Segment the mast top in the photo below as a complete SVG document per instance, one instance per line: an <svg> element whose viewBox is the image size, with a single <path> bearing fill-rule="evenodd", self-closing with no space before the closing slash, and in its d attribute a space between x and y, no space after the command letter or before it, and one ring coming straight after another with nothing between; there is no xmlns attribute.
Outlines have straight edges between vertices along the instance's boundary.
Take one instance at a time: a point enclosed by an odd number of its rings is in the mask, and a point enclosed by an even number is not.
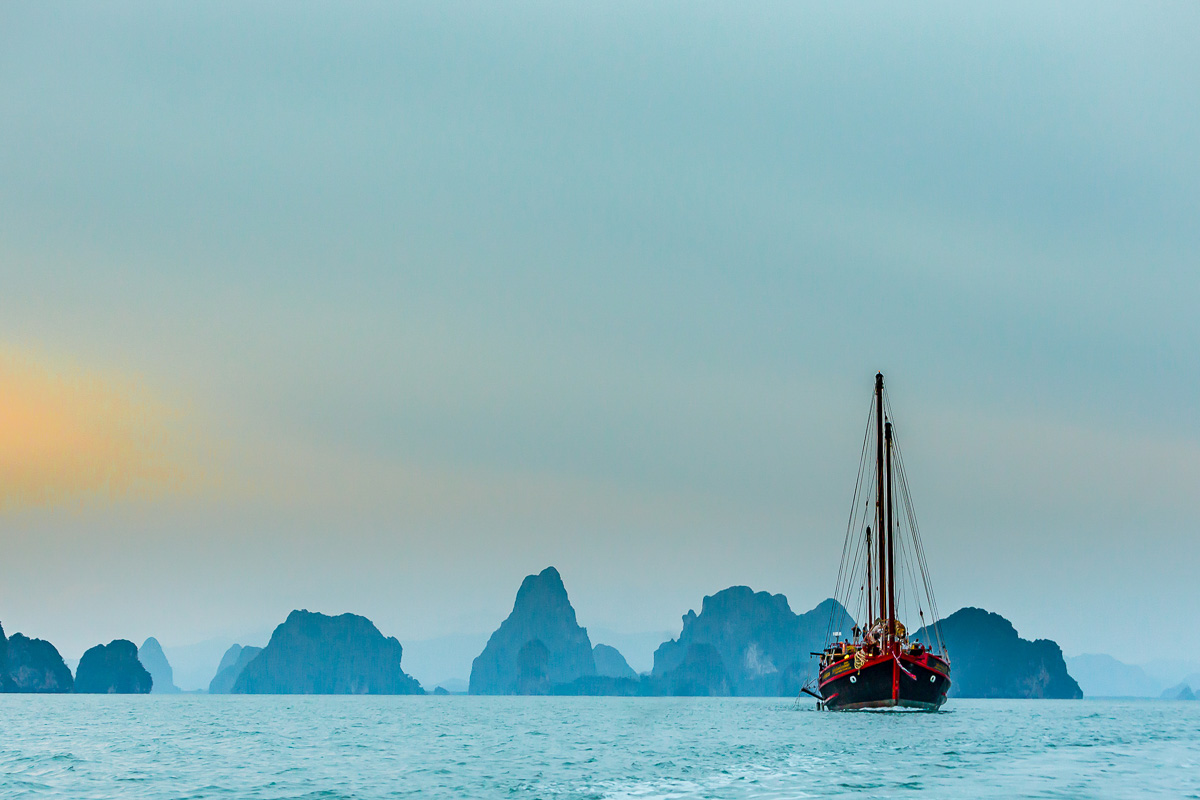
<svg viewBox="0 0 1200 800"><path fill-rule="evenodd" d="M876 387L878 388L882 386L883 381L883 377L882 372L877 372L876 379Z"/></svg>

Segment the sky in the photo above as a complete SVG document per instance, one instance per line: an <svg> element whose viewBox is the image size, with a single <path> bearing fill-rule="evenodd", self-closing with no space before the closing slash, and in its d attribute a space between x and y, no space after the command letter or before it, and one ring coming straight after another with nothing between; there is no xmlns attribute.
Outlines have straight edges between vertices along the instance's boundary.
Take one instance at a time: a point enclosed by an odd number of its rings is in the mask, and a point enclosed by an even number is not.
<svg viewBox="0 0 1200 800"><path fill-rule="evenodd" d="M628 632L670 630L706 596L735 583L784 594L802 612L833 593L875 371L884 372L940 609L983 606L1010 619L1022 635L1140 663L1169 650L1196 660L1195 575L1200 563L1200 322L1200 7L1193 3L930 3L917 11L892 4L726 3L12 3L0 9L0 624L54 642L70 658L97 642L154 635L168 646L271 628L293 608L365 614L401 641L492 631L507 613L522 577L552 564L561 571L581 624Z"/></svg>

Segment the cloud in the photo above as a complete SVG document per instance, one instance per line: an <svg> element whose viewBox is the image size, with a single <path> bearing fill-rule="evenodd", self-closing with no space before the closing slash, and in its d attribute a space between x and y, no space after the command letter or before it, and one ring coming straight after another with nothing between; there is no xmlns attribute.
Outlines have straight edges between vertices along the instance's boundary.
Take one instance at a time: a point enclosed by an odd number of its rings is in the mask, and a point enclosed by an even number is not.
<svg viewBox="0 0 1200 800"><path fill-rule="evenodd" d="M181 410L162 400L140 380L116 373L91 369L29 350L0 345L0 510L9 511L51 507L78 507L87 504L148 500L193 489L200 475L194 444Z"/></svg>

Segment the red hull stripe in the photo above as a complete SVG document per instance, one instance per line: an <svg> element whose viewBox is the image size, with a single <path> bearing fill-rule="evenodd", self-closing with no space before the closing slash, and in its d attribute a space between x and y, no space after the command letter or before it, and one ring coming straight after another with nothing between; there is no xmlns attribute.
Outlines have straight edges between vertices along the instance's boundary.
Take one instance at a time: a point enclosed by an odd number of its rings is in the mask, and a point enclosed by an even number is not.
<svg viewBox="0 0 1200 800"><path fill-rule="evenodd" d="M821 687L850 673L858 673L890 660L896 663L896 656L888 653L870 658L861 668L855 669L852 660L841 661L821 671L819 685ZM904 661L909 665L929 670L949 678L949 667L940 659L930 654L924 660L905 654L900 654L898 668L911 676L910 672L905 668Z"/></svg>

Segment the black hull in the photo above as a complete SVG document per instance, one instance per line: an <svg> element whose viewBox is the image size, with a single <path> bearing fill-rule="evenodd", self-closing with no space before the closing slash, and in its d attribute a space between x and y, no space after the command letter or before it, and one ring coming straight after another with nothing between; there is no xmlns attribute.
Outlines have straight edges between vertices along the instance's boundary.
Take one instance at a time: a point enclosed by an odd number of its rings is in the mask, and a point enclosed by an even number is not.
<svg viewBox="0 0 1200 800"><path fill-rule="evenodd" d="M950 683L949 677L940 670L906 660L900 662L890 657L873 661L858 670L848 669L822 682L820 690L825 708L829 710L849 710L891 708L907 708L934 712L945 702Z"/></svg>

